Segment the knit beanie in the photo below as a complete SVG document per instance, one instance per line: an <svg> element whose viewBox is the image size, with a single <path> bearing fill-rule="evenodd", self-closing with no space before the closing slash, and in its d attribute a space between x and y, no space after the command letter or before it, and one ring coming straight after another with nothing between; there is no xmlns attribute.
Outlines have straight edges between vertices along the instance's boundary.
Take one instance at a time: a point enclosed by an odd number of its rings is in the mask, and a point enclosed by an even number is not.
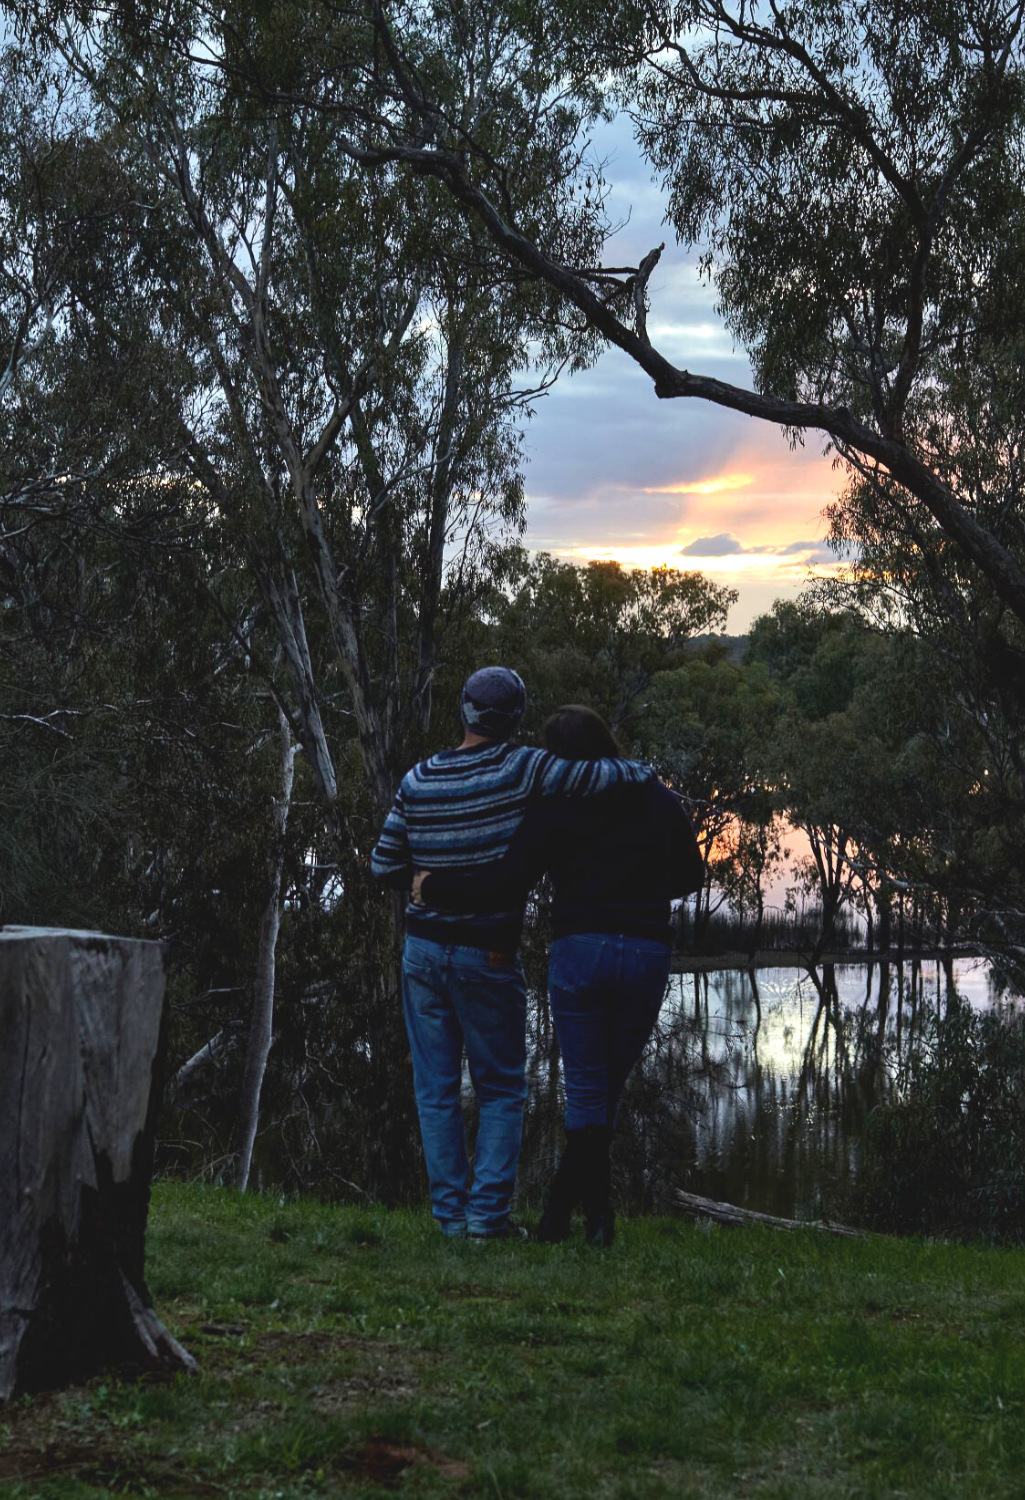
<svg viewBox="0 0 1025 1500"><path fill-rule="evenodd" d="M470 675L464 684L460 696L460 709L464 725L469 732L496 739L510 738L526 709L526 693L523 681L514 670L500 666L482 668Z"/></svg>

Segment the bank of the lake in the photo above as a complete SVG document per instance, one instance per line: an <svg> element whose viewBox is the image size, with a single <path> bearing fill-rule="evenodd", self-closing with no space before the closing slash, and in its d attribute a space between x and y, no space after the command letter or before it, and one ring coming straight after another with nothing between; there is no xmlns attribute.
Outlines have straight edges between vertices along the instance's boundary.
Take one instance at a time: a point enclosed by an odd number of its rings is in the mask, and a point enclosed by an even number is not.
<svg viewBox="0 0 1025 1500"><path fill-rule="evenodd" d="M1007 1250L879 1239L847 1243L809 1232L709 1231L668 1219L627 1221L612 1252L535 1245L476 1247L443 1241L423 1214L346 1209L164 1184L154 1193L149 1279L163 1317L201 1360L200 1375L137 1385L99 1379L80 1390L19 1401L0 1414L0 1494L13 1500L91 1500L114 1493L186 1497L471 1496L645 1500L672 1497L1004 1496L1020 1493L1025 1447L1025 1297L1021 1254Z"/></svg>
<svg viewBox="0 0 1025 1500"><path fill-rule="evenodd" d="M984 959L919 956L903 964L859 960L806 967L773 952L765 967L727 966L719 955L703 969L672 974L656 1032L626 1091L618 1127L616 1170L620 1193L638 1211L670 1210L677 1188L782 1217L860 1219L864 1129L875 1107L889 1099L895 1075L931 1054L938 1024L963 1002L975 1012L1016 1016L1022 1002L1003 988ZM546 1102L543 1077L532 1096L541 1110Z"/></svg>

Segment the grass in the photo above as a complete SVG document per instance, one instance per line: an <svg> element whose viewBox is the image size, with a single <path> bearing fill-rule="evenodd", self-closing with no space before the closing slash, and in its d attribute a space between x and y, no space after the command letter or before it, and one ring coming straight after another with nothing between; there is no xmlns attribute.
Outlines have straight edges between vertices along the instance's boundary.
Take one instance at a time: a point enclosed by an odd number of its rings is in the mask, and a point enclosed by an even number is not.
<svg viewBox="0 0 1025 1500"><path fill-rule="evenodd" d="M1025 1279L1020 1252L878 1238L858 1242L761 1230L709 1231L670 1220L628 1221L610 1253L570 1246L473 1246L442 1240L424 1214L358 1210L165 1184L154 1193L148 1279L160 1313L201 1362L201 1374L133 1383L104 1377L76 1390L17 1400L0 1411L0 1495L25 1500L125 1495L191 1497L436 1496L648 1500L741 1494L770 1497L1022 1495L1025 1484Z"/></svg>

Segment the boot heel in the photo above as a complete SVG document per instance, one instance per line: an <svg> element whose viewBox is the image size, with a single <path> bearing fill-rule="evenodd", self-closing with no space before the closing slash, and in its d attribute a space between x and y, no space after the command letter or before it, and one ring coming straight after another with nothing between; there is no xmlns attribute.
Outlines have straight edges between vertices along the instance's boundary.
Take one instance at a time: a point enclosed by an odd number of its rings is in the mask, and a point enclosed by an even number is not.
<svg viewBox="0 0 1025 1500"><path fill-rule="evenodd" d="M566 1145L559 1164L546 1192L542 1214L537 1227L535 1238L542 1243L561 1243L570 1236L572 1213L581 1195L580 1170L584 1131L566 1129Z"/></svg>

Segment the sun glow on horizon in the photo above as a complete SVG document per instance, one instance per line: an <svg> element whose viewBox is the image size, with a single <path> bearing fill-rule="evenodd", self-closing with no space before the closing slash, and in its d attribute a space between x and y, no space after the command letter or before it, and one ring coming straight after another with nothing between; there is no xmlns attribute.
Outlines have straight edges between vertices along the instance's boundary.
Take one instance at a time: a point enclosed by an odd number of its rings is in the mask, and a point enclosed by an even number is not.
<svg viewBox="0 0 1025 1500"><path fill-rule="evenodd" d="M641 492L645 494L671 495L676 494L698 494L707 495L739 490L747 487L754 483L754 476L746 473L734 473L696 481L684 481L666 486L654 487L644 487Z"/></svg>
<svg viewBox="0 0 1025 1500"><path fill-rule="evenodd" d="M629 546L582 546L559 551L559 555L567 560L581 564L592 562L616 562L624 567L645 569L666 566L680 570L732 577L738 580L755 578L800 581L812 576L822 576L837 573L849 565L843 559L827 562L801 554L765 551L700 555L685 554L680 542Z"/></svg>
<svg viewBox="0 0 1025 1500"><path fill-rule="evenodd" d="M634 485L615 482L579 495L580 509L567 507L552 526L556 511L545 496L534 514L540 523L531 540L535 547L581 567L591 562L615 562L627 569L667 568L704 574L714 582L738 590L739 599L730 612L731 629L742 629L778 597L796 598L814 579L842 576L850 561L830 553L824 541L823 508L837 493L838 479L830 456L804 451L782 450L776 436L753 431L716 461L702 463L697 453L673 464L668 474L690 471L695 477L666 483L667 474L639 474Z"/></svg>

